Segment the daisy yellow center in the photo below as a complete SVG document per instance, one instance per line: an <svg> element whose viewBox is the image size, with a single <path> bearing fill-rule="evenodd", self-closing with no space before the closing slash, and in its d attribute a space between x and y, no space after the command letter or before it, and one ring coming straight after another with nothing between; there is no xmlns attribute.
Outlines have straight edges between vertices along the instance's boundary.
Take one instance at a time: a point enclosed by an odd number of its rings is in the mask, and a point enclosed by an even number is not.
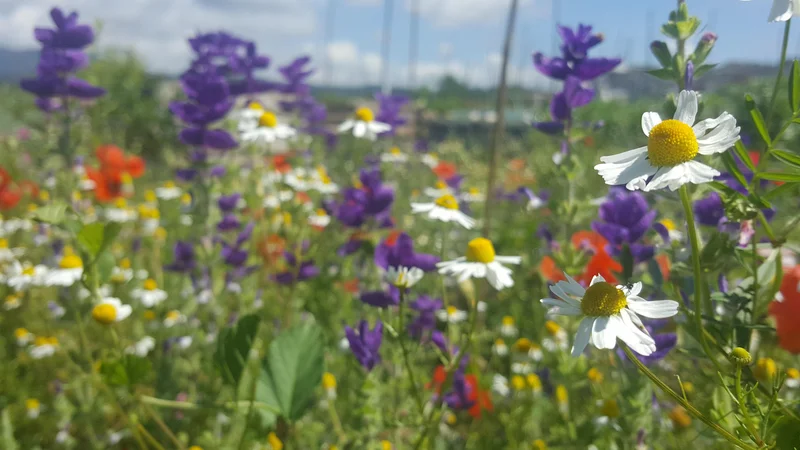
<svg viewBox="0 0 800 450"><path fill-rule="evenodd" d="M17 328L14 332L16 338L20 339L26 337L30 334L28 330L24 328Z"/></svg>
<svg viewBox="0 0 800 450"><path fill-rule="evenodd" d="M120 209L124 209L127 207L127 203L125 199L120 197L121 198L117 198L114 203L116 207Z"/></svg>
<svg viewBox="0 0 800 450"><path fill-rule="evenodd" d="M38 410L40 407L40 402L36 399L27 399L25 403L28 410Z"/></svg>
<svg viewBox="0 0 800 450"><path fill-rule="evenodd" d="M121 175L121 180L123 184L127 184L128 185L132 184L133 180L132 176L128 173L126 172Z"/></svg>
<svg viewBox="0 0 800 450"><path fill-rule="evenodd" d="M625 293L612 284L605 282L598 282L587 289L585 294L581 301L581 308L583 313L588 316L611 316L620 312L623 308L627 306L627 299Z"/></svg>
<svg viewBox="0 0 800 450"><path fill-rule="evenodd" d="M495 346L498 347L506 347L506 345L503 339L497 339L495 342Z"/></svg>
<svg viewBox="0 0 800 450"><path fill-rule="evenodd" d="M495 250L491 241L485 238L475 238L468 243L466 254L467 261L472 262L478 262L486 264L493 262L495 259Z"/></svg>
<svg viewBox="0 0 800 450"><path fill-rule="evenodd" d="M356 110L355 115L356 119L360 121L367 122L374 122L374 114L371 109L365 107L361 107Z"/></svg>
<svg viewBox="0 0 800 450"><path fill-rule="evenodd" d="M63 269L73 269L82 268L82 263L81 258L73 254L66 255L60 260L59 266Z"/></svg>
<svg viewBox="0 0 800 450"><path fill-rule="evenodd" d="M526 376L526 380L528 384L533 390L538 391L542 389L542 385L540 377L536 374L529 374Z"/></svg>
<svg viewBox="0 0 800 450"><path fill-rule="evenodd" d="M119 263L119 267L124 270L127 270L131 268L131 263L130 259L126 258L123 258Z"/></svg>
<svg viewBox="0 0 800 450"><path fill-rule="evenodd" d="M519 375L514 375L511 380L511 384L514 389L518 391L524 389L526 385L526 381L523 377Z"/></svg>
<svg viewBox="0 0 800 450"><path fill-rule="evenodd" d="M677 229L677 227L674 222L670 219L663 219L659 222L668 230L673 231Z"/></svg>
<svg viewBox="0 0 800 450"><path fill-rule="evenodd" d="M563 385L558 385L556 389L556 391L555 396L558 402L559 403L564 404L568 402L568 392L565 386Z"/></svg>
<svg viewBox="0 0 800 450"><path fill-rule="evenodd" d="M177 321L180 317L180 313L177 311L171 311L167 313L166 318L168 320L173 321Z"/></svg>
<svg viewBox="0 0 800 450"><path fill-rule="evenodd" d="M788 378L796 380L796 379L800 379L800 371L797 370L799 369L793 368L788 368L790 369L786 369L786 374Z"/></svg>
<svg viewBox="0 0 800 450"><path fill-rule="evenodd" d="M588 371L587 376L590 381L594 383L601 383L603 380L603 374L596 368L592 368Z"/></svg>
<svg viewBox="0 0 800 450"><path fill-rule="evenodd" d="M145 201L149 202L150 203L156 202L157 198L157 197L154 191L150 190L147 190L144 195Z"/></svg>
<svg viewBox="0 0 800 450"><path fill-rule="evenodd" d="M448 424L451 425L455 425L457 422L457 418L455 414L449 413L446 417L445 419Z"/></svg>
<svg viewBox="0 0 800 450"><path fill-rule="evenodd" d="M34 267L30 266L23 269L22 274L28 276L32 276L35 274L35 270Z"/></svg>
<svg viewBox="0 0 800 450"><path fill-rule="evenodd" d="M322 382L324 389L329 390L335 389L337 384L335 376L331 373L327 372L325 372L322 378Z"/></svg>
<svg viewBox="0 0 800 450"><path fill-rule="evenodd" d="M504 316L502 319L502 325L509 326L513 326L515 323L515 321L513 317L509 316Z"/></svg>
<svg viewBox="0 0 800 450"><path fill-rule="evenodd" d="M252 102L248 105L248 109L250 109L256 111L261 111L264 109L262 105L258 102Z"/></svg>
<svg viewBox="0 0 800 450"><path fill-rule="evenodd" d="M259 125L264 127L273 128L277 125L277 119L274 113L268 111L264 111L259 118Z"/></svg>
<svg viewBox="0 0 800 450"><path fill-rule="evenodd" d="M450 316L456 315L458 313L458 309L456 307L452 306L448 306L447 309L447 314Z"/></svg>
<svg viewBox="0 0 800 450"><path fill-rule="evenodd" d="M143 313L143 315L144 319L150 321L154 320L155 318L155 314L153 311L149 310L148 310Z"/></svg>
<svg viewBox="0 0 800 450"><path fill-rule="evenodd" d="M533 344L532 343L529 339L525 338L521 338L516 341L514 345L517 350L521 352L526 352L530 350Z"/></svg>
<svg viewBox="0 0 800 450"><path fill-rule="evenodd" d="M546 331L551 335L555 335L561 331L561 328L556 322L552 321L547 321L545 324Z"/></svg>
<svg viewBox="0 0 800 450"><path fill-rule="evenodd" d="M8 243L7 239L1 238L0 239L0 249L7 249L8 247Z"/></svg>
<svg viewBox="0 0 800 450"><path fill-rule="evenodd" d="M601 409L601 414L610 418L615 418L620 416L620 410L618 404L616 400L607 400L603 402Z"/></svg>
<svg viewBox="0 0 800 450"><path fill-rule="evenodd" d="M401 150L397 147L393 147L390 151L391 154L394 155L400 155L402 154Z"/></svg>
<svg viewBox="0 0 800 450"><path fill-rule="evenodd" d="M480 194L480 192L478 188L477 188L471 187L473 188L469 188L468 192L470 193L468 194L476 195Z"/></svg>
<svg viewBox="0 0 800 450"><path fill-rule="evenodd" d="M439 190L442 190L447 188L447 186L445 182L440 180L435 183L435 188Z"/></svg>
<svg viewBox="0 0 800 450"><path fill-rule="evenodd" d="M649 134L648 145L648 157L651 165L658 167L673 166L690 161L698 154L699 148L699 144L692 128L688 125L678 120L670 119L664 121L653 127Z"/></svg>
<svg viewBox="0 0 800 450"><path fill-rule="evenodd" d="M144 282L143 286L145 290L152 291L157 290L158 286L155 280L151 279L148 279Z"/></svg>
<svg viewBox="0 0 800 450"><path fill-rule="evenodd" d="M185 193L181 196L181 200L182 204L186 205L190 205L192 201L192 197L191 194L187 193Z"/></svg>
<svg viewBox="0 0 800 450"><path fill-rule="evenodd" d="M107 325L111 324L115 322L117 317L117 311L115 307L111 304L103 303L105 304L100 304L94 307L92 311L92 317L98 322L102 324Z"/></svg>
<svg viewBox="0 0 800 450"><path fill-rule="evenodd" d="M436 205L447 209L453 210L457 210L459 206L457 201L454 196L448 194L440 197L434 201Z"/></svg>
<svg viewBox="0 0 800 450"><path fill-rule="evenodd" d="M169 189L177 187L176 186L176 184L172 181L168 181L163 184L164 189L165 188L169 188Z"/></svg>

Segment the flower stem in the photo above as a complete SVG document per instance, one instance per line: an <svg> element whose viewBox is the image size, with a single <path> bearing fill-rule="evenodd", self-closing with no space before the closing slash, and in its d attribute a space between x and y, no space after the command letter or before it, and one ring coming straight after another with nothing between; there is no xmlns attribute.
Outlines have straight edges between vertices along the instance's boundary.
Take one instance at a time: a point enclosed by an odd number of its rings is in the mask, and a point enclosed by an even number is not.
<svg viewBox="0 0 800 450"><path fill-rule="evenodd" d="M788 45L790 31L791 19L788 19L785 23L778 72L772 94L770 100L768 111L768 122L771 122L775 104L782 79L785 65Z"/></svg>
<svg viewBox="0 0 800 450"><path fill-rule="evenodd" d="M405 314L405 305L406 301L404 288L400 288L399 320L398 331L398 340L401 348L404 364L408 375L412 390L414 399L421 415L424 417L424 406L418 386L415 380L413 369L409 357L408 350L405 344L404 318Z"/></svg>
<svg viewBox="0 0 800 450"><path fill-rule="evenodd" d="M746 397L743 392L741 380L742 371L742 367L737 363L735 379L735 392L741 414L745 425L749 433L757 445L761 446L762 442L758 434L757 429L752 420L747 409Z"/></svg>
<svg viewBox="0 0 800 450"><path fill-rule="evenodd" d="M691 414L732 444L741 449L748 450L754 450L757 448L743 442L709 418L704 415L680 395L674 391L645 366L631 351L626 345L622 344L622 348L626 355L637 367L640 371L665 393L671 397Z"/></svg>

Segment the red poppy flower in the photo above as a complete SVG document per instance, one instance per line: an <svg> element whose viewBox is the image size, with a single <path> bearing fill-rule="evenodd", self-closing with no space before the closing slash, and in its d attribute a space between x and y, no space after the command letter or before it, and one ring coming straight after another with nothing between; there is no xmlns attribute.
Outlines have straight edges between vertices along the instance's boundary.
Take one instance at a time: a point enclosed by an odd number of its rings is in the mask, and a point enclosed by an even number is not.
<svg viewBox="0 0 800 450"><path fill-rule="evenodd" d="M798 318L800 314L800 265L799 265L784 273L780 291L783 301L774 301L770 304L769 313L775 318L779 345L784 349L794 354L800 353L800 322Z"/></svg>
<svg viewBox="0 0 800 450"><path fill-rule="evenodd" d="M0 190L4 190L12 180L11 176L9 174L6 170L1 167L0 168Z"/></svg>
<svg viewBox="0 0 800 450"><path fill-rule="evenodd" d="M17 186L8 186L0 191L0 210L9 210L15 207L19 202L22 198L22 193Z"/></svg>
<svg viewBox="0 0 800 450"><path fill-rule="evenodd" d="M442 387L445 382L447 378L447 374L443 365L440 365L435 368L432 380L424 386L429 390L434 390L437 394L441 394Z"/></svg>
<svg viewBox="0 0 800 450"><path fill-rule="evenodd" d="M607 242L602 236L595 232L591 231L578 231L572 235L571 242L574 248L581 249L592 253L592 257L588 262L582 273L573 277L578 282L586 286L590 283L592 278L596 275L600 275L610 283L616 283L617 279L613 272L618 273L622 271L622 266L609 255L605 250ZM540 264L540 271L545 278L554 283L560 281L565 280L562 270L558 268L554 260L550 256L545 256Z"/></svg>
<svg viewBox="0 0 800 450"><path fill-rule="evenodd" d="M272 165L274 169L280 173L285 173L289 172L292 168L285 155L277 155L272 158Z"/></svg>
<svg viewBox="0 0 800 450"><path fill-rule="evenodd" d="M359 291L359 280L356 278L344 281L341 283L342 289L346 292L353 294L357 294Z"/></svg>
<svg viewBox="0 0 800 450"><path fill-rule="evenodd" d="M449 179L457 174L457 169L455 164L443 161L440 161L433 169L434 174L441 180L445 180Z"/></svg>
<svg viewBox="0 0 800 450"><path fill-rule="evenodd" d="M474 418L480 418L483 410L490 412L494 412L493 404L488 392L481 389L476 375L472 374L465 375L465 381L469 389L468 400L474 404L467 412Z"/></svg>
<svg viewBox="0 0 800 450"><path fill-rule="evenodd" d="M99 169L86 168L87 177L95 183L94 191L96 199L101 202L111 202L122 195L123 174L127 174L132 178L140 178L145 173L145 163L143 159L137 156L127 156L119 147L112 145L102 145L97 147L95 152L99 162Z"/></svg>

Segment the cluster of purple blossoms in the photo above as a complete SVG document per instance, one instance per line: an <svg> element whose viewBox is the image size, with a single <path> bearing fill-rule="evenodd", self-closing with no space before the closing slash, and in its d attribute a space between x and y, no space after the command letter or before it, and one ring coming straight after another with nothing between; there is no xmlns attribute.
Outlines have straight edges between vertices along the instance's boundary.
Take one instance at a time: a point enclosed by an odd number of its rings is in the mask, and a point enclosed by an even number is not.
<svg viewBox="0 0 800 450"><path fill-rule="evenodd" d="M401 115L402 109L409 101L408 97L400 95L388 95L377 92L375 99L379 105L378 112L375 117L375 120L390 125L391 129L380 135L385 136L393 136L396 128L407 123L407 119Z"/></svg>
<svg viewBox="0 0 800 450"><path fill-rule="evenodd" d="M241 196L238 192L230 195L220 197L217 202L219 208L224 216L217 225L217 230L224 234L238 231L236 239L230 242L222 237L217 238L222 246L220 254L224 263L231 268L226 275L226 281L229 285L255 271L258 267L246 265L249 255L248 251L244 247L251 237L255 226L252 221L242 228L242 225L235 213Z"/></svg>
<svg viewBox="0 0 800 450"><path fill-rule="evenodd" d="M394 190L390 187L383 184L381 172L378 168L369 168L360 170L360 186L347 188L343 194L343 199L340 203L328 202L325 206L328 213L338 219L344 226L352 228L360 228L372 219L380 227L390 227L393 223L391 216L391 208L394 198Z"/></svg>
<svg viewBox="0 0 800 450"><path fill-rule="evenodd" d="M433 299L427 296L419 296L418 299L410 304L410 308L418 313L417 317L408 325L408 331L411 336L415 338L421 339L425 338L426 332L430 332L432 341L443 341L444 337L440 332L436 330L436 312L444 307L442 301L438 299ZM446 344L442 346L446 347Z"/></svg>
<svg viewBox="0 0 800 450"><path fill-rule="evenodd" d="M383 331L383 324L379 319L372 330L369 329L369 324L365 319L359 322L358 331L348 326L345 327L345 335L348 341L350 349L353 354L359 362L367 371L371 371L376 364L380 363L381 359L379 352L382 343Z"/></svg>
<svg viewBox="0 0 800 450"><path fill-rule="evenodd" d="M63 107L68 98L92 99L105 95L105 90L74 76L75 73L88 65L89 59L83 49L94 41L94 30L88 25L78 24L78 15L75 11L66 16L60 8L54 8L49 12L56 28L35 28L34 37L42 44L36 77L23 79L20 84L23 89L35 95L37 107L46 112L56 111Z"/></svg>
<svg viewBox="0 0 800 450"><path fill-rule="evenodd" d="M308 253L308 249L310 245L307 241L302 244L297 252L284 251L283 255L287 266L286 270L274 275L273 279L280 284L289 285L316 277L320 274L320 270L311 259L305 260L300 259L303 255Z"/></svg>
<svg viewBox="0 0 800 450"><path fill-rule="evenodd" d="M654 246L644 244L641 242L646 232L652 228L657 212L650 209L644 195L639 192L632 192L622 188L611 188L606 200L599 208L599 220L592 223L592 229L603 236L607 241L610 248L606 249L610 255L617 256L621 254L624 247L628 247L636 263L647 261L653 258L655 250Z"/></svg>
<svg viewBox="0 0 800 450"><path fill-rule="evenodd" d="M194 272L197 267L197 263L195 251L193 244L187 241L178 241L174 244L173 251L173 262L165 266L165 269L169 271L187 274Z"/></svg>
<svg viewBox="0 0 800 450"><path fill-rule="evenodd" d="M325 127L325 122L327 118L327 107L319 102L312 96L310 87L307 80L315 71L308 66L311 61L309 56L303 56L296 59L289 64L278 69L285 83L278 88L282 93L290 96L290 100L280 102L281 108L284 112L296 112L303 122L302 129L309 134L323 137L329 149L333 149L338 141L335 133Z"/></svg>
<svg viewBox="0 0 800 450"><path fill-rule="evenodd" d="M646 356L640 355L634 351L640 361L646 365L652 365L665 358L670 351L677 345L677 334L672 332L660 332L670 321L663 319L653 319L646 322L644 326L647 331L654 339L656 346L656 351ZM625 357L624 351L618 348L616 351L621 360Z"/></svg>

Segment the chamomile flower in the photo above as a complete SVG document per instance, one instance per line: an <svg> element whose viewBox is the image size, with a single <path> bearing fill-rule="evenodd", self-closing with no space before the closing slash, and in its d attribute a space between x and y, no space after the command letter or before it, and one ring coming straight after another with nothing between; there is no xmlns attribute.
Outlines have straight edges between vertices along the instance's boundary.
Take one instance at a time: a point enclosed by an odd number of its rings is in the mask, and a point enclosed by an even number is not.
<svg viewBox="0 0 800 450"><path fill-rule="evenodd" d="M459 205L454 196L447 194L437 199L432 203L411 203L412 214L426 214L429 219L445 222L455 222L467 229L472 229L475 224L475 220L471 218L459 210Z"/></svg>
<svg viewBox="0 0 800 450"><path fill-rule="evenodd" d="M415 267L411 268L401 266L399 267L389 267L384 276L385 281L390 284L401 289L408 289L422 279L424 272L420 269Z"/></svg>
<svg viewBox="0 0 800 450"><path fill-rule="evenodd" d="M312 174L304 168L299 167L294 169L285 175L284 182L296 192L303 192L308 191L313 183Z"/></svg>
<svg viewBox="0 0 800 450"><path fill-rule="evenodd" d="M325 395L328 400L332 400L336 398L337 394L336 391L337 383L336 378L333 374L329 372L325 372L322 377L322 385L325 392Z"/></svg>
<svg viewBox="0 0 800 450"><path fill-rule="evenodd" d="M526 376L526 382L536 396L540 395L543 391L543 387L541 379L536 373L531 373Z"/></svg>
<svg viewBox="0 0 800 450"><path fill-rule="evenodd" d="M244 117L239 123L238 127L240 134L241 140L245 142L261 142L270 144L280 140L285 140L294 137L297 133L295 129L285 124L279 122L278 118L273 112L264 110L250 109L255 112L248 115L251 117ZM257 113L257 118L252 117Z"/></svg>
<svg viewBox="0 0 800 450"><path fill-rule="evenodd" d="M434 153L425 153L421 158L422 163L431 168L432 169L434 168L439 164L439 160L438 156Z"/></svg>
<svg viewBox="0 0 800 450"><path fill-rule="evenodd" d="M467 244L466 256L457 258L453 260L438 263L439 273L458 277L459 282L472 278L486 278L490 285L498 290L513 286L514 282L511 276L512 270L502 264L521 264L521 258L517 256L497 256L492 243L486 238L475 238Z"/></svg>
<svg viewBox="0 0 800 450"><path fill-rule="evenodd" d="M112 297L105 298L92 309L92 316L94 320L103 325L109 325L121 321L130 316L133 308L129 305L125 305L121 303L120 299Z"/></svg>
<svg viewBox="0 0 800 450"><path fill-rule="evenodd" d="M461 194L460 199L468 203L476 203L485 201L486 197L479 189L472 187L466 191Z"/></svg>
<svg viewBox="0 0 800 450"><path fill-rule="evenodd" d="M168 327L168 328L180 323L186 322L186 317L182 315L178 310L172 310L167 313L165 318L163 322L164 326Z"/></svg>
<svg viewBox="0 0 800 450"><path fill-rule="evenodd" d="M444 181L440 180L435 183L434 187L429 187L424 189L424 193L428 196L434 198L439 198L443 196L455 194L454 193L453 189L447 185Z"/></svg>
<svg viewBox="0 0 800 450"><path fill-rule="evenodd" d="M167 293L164 291L158 288L156 281L152 279L148 279L143 282L143 287L134 289L131 292L131 297L141 302L143 306L150 308L164 301L167 297Z"/></svg>
<svg viewBox="0 0 800 450"><path fill-rule="evenodd" d="M800 387L800 371L795 368L789 368L785 370L786 377L785 384L788 388L795 389Z"/></svg>
<svg viewBox="0 0 800 450"><path fill-rule="evenodd" d="M20 307L21 305L20 299L20 295L16 294L9 294L5 299L3 305L3 309L7 310L7 311L16 309Z"/></svg>
<svg viewBox="0 0 800 450"><path fill-rule="evenodd" d="M25 250L22 248L9 248L9 244L6 238L0 238L0 263L2 263L15 260L24 253Z"/></svg>
<svg viewBox="0 0 800 450"><path fill-rule="evenodd" d="M532 343L529 350L528 351L528 356L533 360L537 362L541 361L543 358L543 352L541 346L535 343Z"/></svg>
<svg viewBox="0 0 800 450"><path fill-rule="evenodd" d="M404 153L397 147L392 147L389 151L382 154L381 157L381 161L385 163L403 163L408 160L408 156Z"/></svg>
<svg viewBox="0 0 800 450"><path fill-rule="evenodd" d="M353 137L369 139L373 141L377 139L378 134L386 132L391 130L391 125L381 122L375 121L374 114L372 110L366 107L361 107L356 110L354 117L343 122L338 128L338 132L352 131Z"/></svg>
<svg viewBox="0 0 800 450"><path fill-rule="evenodd" d="M545 324L545 329L549 336L543 340L543 344L546 349L551 352L554 352L558 350L566 350L568 347L568 337L566 331L555 322L549 319Z"/></svg>
<svg viewBox="0 0 800 450"><path fill-rule="evenodd" d="M30 220L22 219L12 219L4 220L0 217L0 236L8 236L13 234L19 231L27 231L31 230L33 225Z"/></svg>
<svg viewBox="0 0 800 450"><path fill-rule="evenodd" d="M265 197L263 201L263 207L270 209L278 209L284 203L290 201L294 198L294 192L290 190L283 190L275 194L270 194Z"/></svg>
<svg viewBox="0 0 800 450"><path fill-rule="evenodd" d="M494 344L492 349L495 354L499 356L504 356L508 354L508 347L503 339L497 339Z"/></svg>
<svg viewBox="0 0 800 450"><path fill-rule="evenodd" d="M126 201L122 198L118 198L115 202L113 207L105 208L103 213L106 220L113 222L122 223L129 222L135 220L137 216L137 212L128 206Z"/></svg>
<svg viewBox="0 0 800 450"><path fill-rule="evenodd" d="M662 121L657 112L646 112L642 118L642 128L648 139L647 146L641 147L612 156L601 157L601 163L594 167L609 185L624 185L630 190L652 191L667 188L674 191L686 183L702 184L712 181L720 172L695 160L696 155L711 155L724 152L738 140L740 128L736 126L736 119L726 111L715 119L708 119L695 123L698 106L697 94L693 91L681 91L678 97L676 112L672 119Z"/></svg>
<svg viewBox="0 0 800 450"><path fill-rule="evenodd" d="M499 374L495 374L492 379L492 383L491 390L499 395L503 397L507 397L510 393L510 389L509 384L507 378Z"/></svg>
<svg viewBox="0 0 800 450"><path fill-rule="evenodd" d="M183 191L172 181L167 181L160 187L155 189L155 194L158 199L165 200L170 200L179 199L183 195Z"/></svg>
<svg viewBox="0 0 800 450"><path fill-rule="evenodd" d="M115 283L121 284L126 283L132 279L134 274L131 265L130 259L124 257L112 270L111 281Z"/></svg>
<svg viewBox="0 0 800 450"><path fill-rule="evenodd" d="M309 185L309 189L318 191L323 194L334 194L339 192L339 186L335 183L332 180L329 176L326 169L320 166L316 170L315 175Z"/></svg>
<svg viewBox="0 0 800 450"><path fill-rule="evenodd" d="M39 417L41 409L39 400L32 398L30 398L25 401L26 412L29 419L35 419Z"/></svg>
<svg viewBox="0 0 800 450"><path fill-rule="evenodd" d="M800 16L800 1L796 0L773 0L768 19L769 22L784 22L789 20L794 16ZM749 0L741 0L744 1L751 1Z"/></svg>
<svg viewBox="0 0 800 450"><path fill-rule="evenodd" d="M312 226L318 228L324 228L328 226L331 222L331 218L324 209L318 209L314 214L310 215L308 219L308 223Z"/></svg>
<svg viewBox="0 0 800 450"><path fill-rule="evenodd" d="M598 349L614 349L618 337L639 355L648 356L656 350L656 343L644 328L638 315L653 318L667 318L676 315L678 310L678 303L671 300L648 301L638 296L642 289L642 285L639 281L630 288L609 283L599 274L592 279L588 289L584 288L572 278L565 274L567 281L560 281L550 288L557 298L545 298L540 301L550 308L549 313L553 314L582 317L572 349L572 356L579 356L590 342Z"/></svg>
<svg viewBox="0 0 800 450"><path fill-rule="evenodd" d="M83 264L81 258L77 255L68 247L64 249L64 253L59 263L59 267L48 272L43 283L49 286L61 286L65 287L73 285L81 279L83 275Z"/></svg>
<svg viewBox="0 0 800 450"><path fill-rule="evenodd" d="M138 356L143 357L147 356L151 350L155 349L155 338L148 336L146 336L141 339L130 346L126 348L125 352L129 354L133 354Z"/></svg>
<svg viewBox="0 0 800 450"><path fill-rule="evenodd" d="M29 351L30 355L35 359L40 359L51 356L54 354L59 347L59 342L57 338L53 337L44 337L40 336L35 338L32 346Z"/></svg>
<svg viewBox="0 0 800 450"><path fill-rule="evenodd" d="M567 389L564 385L557 385L555 392L555 397L558 408L560 413L565 415L569 413L569 397Z"/></svg>
<svg viewBox="0 0 800 450"><path fill-rule="evenodd" d="M511 368L512 373L525 375L533 372L533 366L529 362L523 361L521 362L516 362L512 363Z"/></svg>
<svg viewBox="0 0 800 450"><path fill-rule="evenodd" d="M515 319L511 316L504 316L502 319L500 329L500 334L505 337L514 337L517 335L518 331L515 325Z"/></svg>
<svg viewBox="0 0 800 450"><path fill-rule="evenodd" d="M14 330L14 335L18 346L22 347L27 346L36 337L25 328L18 328Z"/></svg>
<svg viewBox="0 0 800 450"><path fill-rule="evenodd" d="M450 305L445 309L441 309L436 311L436 315L439 320L445 322L452 324L455 324L463 322L467 319L468 315L466 311L460 310L454 306Z"/></svg>
<svg viewBox="0 0 800 450"><path fill-rule="evenodd" d="M33 266L27 263L23 265L14 260L10 265L6 266L6 270L4 274L0 276L0 280L15 290L19 291L24 290L31 286L43 286L49 271L46 266L40 265Z"/></svg>

